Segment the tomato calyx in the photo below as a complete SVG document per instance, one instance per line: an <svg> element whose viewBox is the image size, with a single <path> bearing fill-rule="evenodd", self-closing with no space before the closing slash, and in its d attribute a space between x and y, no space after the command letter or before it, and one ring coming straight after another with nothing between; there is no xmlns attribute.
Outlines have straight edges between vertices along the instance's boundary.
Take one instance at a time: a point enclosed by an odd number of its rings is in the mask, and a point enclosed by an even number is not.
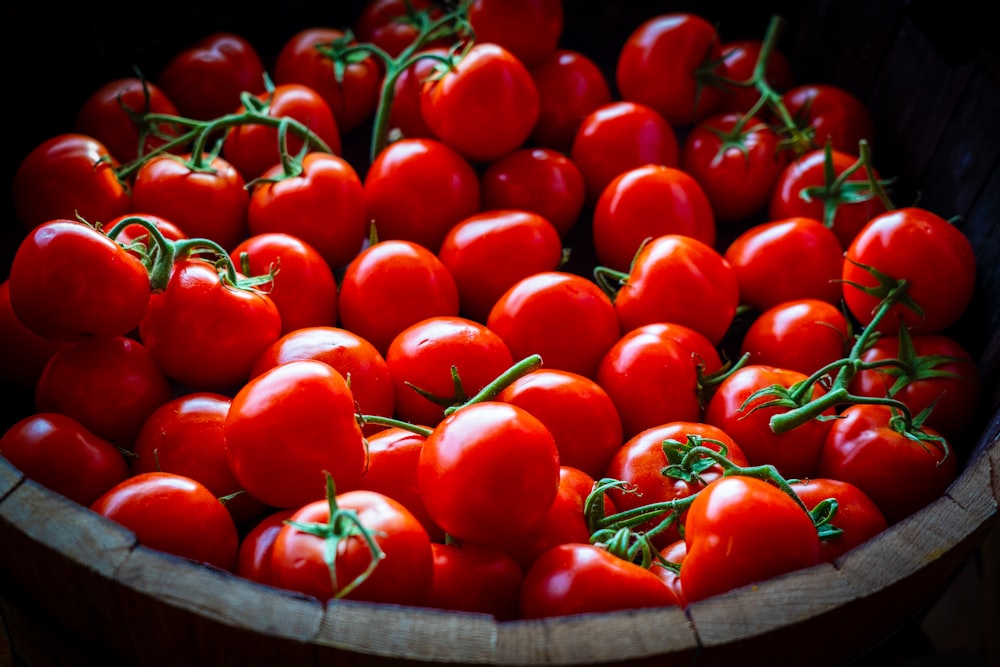
<svg viewBox="0 0 1000 667"><path fill-rule="evenodd" d="M822 223L832 230L837 209L842 205L857 204L877 198L883 202L887 210L893 210L894 206L888 197L884 188L892 183L892 179L879 179L875 176L868 141L863 139L859 143L859 157L857 161L838 175L835 171L833 160L833 148L829 139L824 146L824 184L804 187L798 195L808 203L818 199L823 205ZM864 181L853 181L847 180L860 169L864 169L868 178Z"/></svg>

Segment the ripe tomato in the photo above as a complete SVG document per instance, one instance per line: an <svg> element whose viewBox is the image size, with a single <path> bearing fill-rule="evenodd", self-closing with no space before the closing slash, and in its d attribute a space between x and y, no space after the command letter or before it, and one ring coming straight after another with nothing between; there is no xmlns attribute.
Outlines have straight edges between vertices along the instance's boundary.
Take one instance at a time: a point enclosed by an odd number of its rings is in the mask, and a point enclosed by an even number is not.
<svg viewBox="0 0 1000 667"><path fill-rule="evenodd" d="M55 341L42 337L24 325L14 312L10 302L9 279L0 282L0 380L6 385L26 390L33 390L38 379L51 356L70 343L66 341Z"/></svg>
<svg viewBox="0 0 1000 667"><path fill-rule="evenodd" d="M368 340L381 354L385 354L393 338L408 326L432 316L454 316L459 314L459 294L454 278L434 253L418 243L404 240L384 240L369 246L349 263L341 279L338 307L341 326Z"/></svg>
<svg viewBox="0 0 1000 667"><path fill-rule="evenodd" d="M601 546L587 543L574 543L555 546L542 554L525 574L521 592L519 619L531 619L654 607L673 606L679 604L672 590L648 569L612 554Z"/></svg>
<svg viewBox="0 0 1000 667"><path fill-rule="evenodd" d="M390 138L394 132L401 138L411 139L418 138L433 138L434 134L424 119L421 110L421 99L424 81L429 77L434 75L435 68L440 62L433 57L419 57L399 73L393 85L392 103L389 109L388 130ZM444 46L434 47L421 48L419 53L423 56L433 55L442 58L448 56L448 49ZM394 4L399 0L388 0Z"/></svg>
<svg viewBox="0 0 1000 667"><path fill-rule="evenodd" d="M490 614L500 621L512 620L517 617L519 596L523 578L523 571L514 558L498 547L467 543L448 542L444 543L432 542L431 547L434 559L434 571L431 589L425 605L432 608Z"/></svg>
<svg viewBox="0 0 1000 667"><path fill-rule="evenodd" d="M755 478L736 475L722 478L710 484L701 491L689 507L685 525L687 552L680 569L680 580L685 599L693 602L789 572L819 564L821 555L818 533L808 513L788 494L771 483Z"/></svg>
<svg viewBox="0 0 1000 667"><path fill-rule="evenodd" d="M385 359L393 380L395 415L401 420L433 427L443 419L445 408L463 404L513 365L514 360L509 349L500 337L484 325L465 318L452 316L435 316L414 323L395 336L388 348Z"/></svg>
<svg viewBox="0 0 1000 667"><path fill-rule="evenodd" d="M102 143L92 137L76 133L63 133L50 138L37 145L18 163L12 186L12 198L15 214L23 230L30 231L40 224L57 219L77 220L78 216L92 224L103 223L127 212L130 206L130 195L115 171L119 164Z"/></svg>
<svg viewBox="0 0 1000 667"><path fill-rule="evenodd" d="M843 531L838 537L830 540L821 540L820 546L821 560L825 562L831 562L843 554L885 530L889 525L878 507L859 487L845 481L827 478L815 478L804 480L794 480L790 482L791 487L811 512L823 500L831 498L837 501L837 510L832 520L832 524Z"/></svg>
<svg viewBox="0 0 1000 667"><path fill-rule="evenodd" d="M698 70L714 63L721 63L721 43L715 25L697 14L685 12L672 12L655 16L644 21L628 36L618 56L615 72L617 87L623 99L647 105L655 109L674 126L689 125L712 113L720 103L721 91L699 79Z"/></svg>
<svg viewBox="0 0 1000 667"><path fill-rule="evenodd" d="M379 47L393 58L398 57L404 49L412 44L420 35L420 25L417 15L423 13L430 19L441 18L442 8L430 0L370 0L364 2L353 27L353 32L359 43L369 43Z"/></svg>
<svg viewBox="0 0 1000 667"><path fill-rule="evenodd" d="M749 81L753 75L763 47L763 40L751 38L724 42L721 46L721 56L723 60L725 76L734 81ZM794 85L794 77L788 57L780 50L775 49L771 51L765 67L765 80L772 90L782 94ZM760 97L760 92L754 86L740 86L730 85L724 87L718 110L720 113L733 112L745 114L756 104Z"/></svg>
<svg viewBox="0 0 1000 667"><path fill-rule="evenodd" d="M534 273L516 283L495 303L485 323L504 340L516 360L539 354L545 367L572 372L593 378L602 357L621 335L613 303L597 284L579 275L558 271Z"/></svg>
<svg viewBox="0 0 1000 667"><path fill-rule="evenodd" d="M272 570L272 558L274 543L278 533L284 525L285 520L290 518L294 513L293 508L273 511L257 521L252 526L241 539L235 574L250 580L267 585L274 585Z"/></svg>
<svg viewBox="0 0 1000 667"><path fill-rule="evenodd" d="M53 341L79 341L94 337L112 337L129 333L145 317L151 297L150 279L144 264L101 231L76 220L56 219L39 225L20 242L12 260L8 282L10 305L17 319L34 334Z"/></svg>
<svg viewBox="0 0 1000 667"><path fill-rule="evenodd" d="M129 467L120 451L109 442L93 433L73 417L60 413L38 412L22 418L9 427L0 438L0 454L29 479L84 506L88 506L104 493L129 476Z"/></svg>
<svg viewBox="0 0 1000 667"><path fill-rule="evenodd" d="M418 487L428 513L437 525L457 540L501 547L508 540L527 533L541 523L556 497L559 485L559 455L554 438L542 422L523 409L507 403L485 401L464 406L443 419L426 439L420 454L417 471Z"/></svg>
<svg viewBox="0 0 1000 667"><path fill-rule="evenodd" d="M164 67L156 81L184 116L199 120L209 120L235 111L240 105L240 95L244 92L255 94L263 93L265 89L264 67L256 48L243 36L229 32L216 32L208 35L189 47L175 54Z"/></svg>
<svg viewBox="0 0 1000 667"><path fill-rule="evenodd" d="M650 239L669 234L677 234L691 237L709 246L714 246L716 238L716 222L711 204L703 188L693 176L678 168L655 164L650 164L625 171L613 179L601 193L595 205L592 224L594 246L598 261L603 265L619 271L628 271L641 246Z"/></svg>
<svg viewBox="0 0 1000 667"><path fill-rule="evenodd" d="M843 264L843 248L836 234L817 219L805 217L792 217L755 224L741 232L725 249L724 256L736 271L742 303L762 311L786 301L804 298L820 299L838 305L842 295L842 287L839 281Z"/></svg>
<svg viewBox="0 0 1000 667"><path fill-rule="evenodd" d="M156 244L150 245L150 232L143 224L132 222L117 232L115 238L116 242L140 258L148 255L156 249ZM110 230L128 218L136 217L141 218L152 224L165 239L172 241L184 240L190 237L171 221L161 216L144 212L136 212L122 215L106 224L105 228ZM135 244L142 246L144 250L140 252L137 248L129 247Z"/></svg>
<svg viewBox="0 0 1000 667"><path fill-rule="evenodd" d="M317 500L298 508L276 537L272 553L272 577L276 586L305 593L323 601L336 597L392 604L423 605L429 593L433 571L433 556L427 532L405 507L391 498L372 491L356 490L336 495L335 506L339 516L349 512L354 518L350 522L332 520L329 500ZM332 534L326 537L303 531L296 524L317 524L330 527ZM359 531L360 526L369 532L381 553L378 558ZM378 561L368 577L357 583L376 557Z"/></svg>
<svg viewBox="0 0 1000 667"><path fill-rule="evenodd" d="M654 560L650 568L673 592L678 601L678 606L687 607L687 600L683 593L681 585L679 572L667 567L661 566L658 561ZM687 551L687 546L684 539L680 539L660 550L660 554L666 561L682 567L683 561Z"/></svg>
<svg viewBox="0 0 1000 667"><path fill-rule="evenodd" d="M404 138L391 144L381 151L369 168L364 180L365 201L368 215L380 240L400 239L421 244L432 252L436 252L449 229L461 220L478 212L480 205L480 189L478 176L469 163L453 149L437 140Z"/></svg>
<svg viewBox="0 0 1000 667"><path fill-rule="evenodd" d="M229 513L217 497L202 484L185 476L164 472L148 472L128 477L95 500L90 509L132 531L140 545L231 571L235 569L239 546L237 527Z"/></svg>
<svg viewBox="0 0 1000 667"><path fill-rule="evenodd" d="M247 228L251 235L280 232L292 235L311 245L326 261L334 272L349 263L361 250L367 237L369 220L366 211L364 188L361 178L348 161L336 155L322 152L310 152L301 161L301 172L294 175L286 174L283 167L278 164L263 174L264 180L258 182L252 187L247 215Z"/></svg>
<svg viewBox="0 0 1000 667"><path fill-rule="evenodd" d="M740 356L749 355L747 363L768 365L796 371L809 375L834 362L847 357L852 340L847 318L839 308L828 302L816 299L799 299L778 304L764 311L754 319L743 336L740 346Z"/></svg>
<svg viewBox="0 0 1000 667"><path fill-rule="evenodd" d="M554 52L562 36L564 21L563 0L472 0L467 5L467 18L478 42L490 42L502 46L527 67L531 67L542 61Z"/></svg>
<svg viewBox="0 0 1000 667"><path fill-rule="evenodd" d="M242 386L233 398L225 423L226 451L230 466L238 481L251 495L276 508L293 508L324 497L324 472L329 472L337 484L351 485L363 474L366 456L362 435L356 419L353 396L344 377L329 365L315 360L302 360L284 363L264 372Z"/></svg>
<svg viewBox="0 0 1000 667"><path fill-rule="evenodd" d="M566 153L570 151L577 130L584 119L594 110L613 101L608 81L599 65L584 53L570 49L559 48L529 68L539 94L540 104L538 119L531 133L530 137L535 145Z"/></svg>
<svg viewBox="0 0 1000 667"><path fill-rule="evenodd" d="M558 270L562 259L562 245L559 233L550 222L539 214L517 209L494 209L475 214L457 223L446 235L437 254L439 258L455 279L459 294L461 313L470 319L480 322L485 322L493 305L516 282L537 272Z"/></svg>
<svg viewBox="0 0 1000 667"><path fill-rule="evenodd" d="M489 162L522 146L535 126L539 113L539 93L527 68L516 56L499 44L478 41L454 63L452 67L436 78L428 79L424 85L421 98L422 115L428 126L439 140L472 162Z"/></svg>
<svg viewBox="0 0 1000 667"><path fill-rule="evenodd" d="M941 332L957 321L971 302L976 280L976 260L971 242L957 227L929 210L916 207L904 207L873 217L847 249L841 277L845 281L844 300L851 313L864 325L869 323L881 298L867 293L856 286L877 286L877 278L856 263L874 268L896 280L906 280L907 296L921 308L921 314L901 302L893 306L877 328L884 333L893 333L904 324L914 333L928 334Z"/></svg>
<svg viewBox="0 0 1000 667"><path fill-rule="evenodd" d="M859 155L859 142L864 138L871 145L875 139L875 126L873 117L864 102L846 89L830 84L811 83L796 86L786 91L782 98L783 103L799 127L812 127L815 132L813 139L813 148L821 148L829 142L833 149L853 155Z"/></svg>

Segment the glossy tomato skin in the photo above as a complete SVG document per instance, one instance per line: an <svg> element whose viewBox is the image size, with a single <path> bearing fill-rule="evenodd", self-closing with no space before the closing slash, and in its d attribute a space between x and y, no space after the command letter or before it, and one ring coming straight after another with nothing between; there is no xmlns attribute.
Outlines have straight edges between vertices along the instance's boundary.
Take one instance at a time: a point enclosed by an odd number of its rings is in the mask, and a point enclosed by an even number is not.
<svg viewBox="0 0 1000 667"><path fill-rule="evenodd" d="M485 323L504 340L516 361L534 354L539 354L545 367L568 371L593 378L600 360L621 335L613 302L592 280L560 270L535 273L515 283L494 305ZM587 331L587 336L581 336L580 331Z"/></svg>
<svg viewBox="0 0 1000 667"><path fill-rule="evenodd" d="M748 81L752 76L763 47L763 40L752 38L724 42L721 46L721 56L724 62L725 76L733 81ZM779 93L783 93L793 86L795 81L790 62L784 52L777 50L772 50L765 68L765 79L772 89ZM719 113L734 112L744 114L750 111L760 98L760 92L754 87L726 86L723 91L718 109Z"/></svg>
<svg viewBox="0 0 1000 667"><path fill-rule="evenodd" d="M541 523L556 497L559 485L559 464L558 451L553 436L539 420L526 411L513 405L494 401L483 401L458 409L439 423L425 441L419 459L417 473L418 487L429 515L444 531L458 540L500 546L507 540L525 534Z"/></svg>
<svg viewBox="0 0 1000 667"><path fill-rule="evenodd" d="M151 296L150 278L143 263L102 232L85 223L68 219L55 219L39 225L20 242L12 260L8 282L10 305L15 315L25 327L39 336L54 341L79 341L94 337L112 337L130 333L146 314Z"/></svg>
<svg viewBox="0 0 1000 667"><path fill-rule="evenodd" d="M129 476L129 467L120 451L105 439L98 437L74 418L60 413L38 412L22 418L10 426L0 437L0 454L27 477L81 505L88 506L104 493Z"/></svg>
<svg viewBox="0 0 1000 667"><path fill-rule="evenodd" d="M77 133L63 133L45 140L33 148L18 164L12 186L12 198L15 214L23 230L30 231L40 224L56 219L77 220L79 216L91 224L104 223L128 211L130 206L130 195L114 170L120 165L111 155L104 144L90 136Z"/></svg>
<svg viewBox="0 0 1000 667"><path fill-rule="evenodd" d="M566 153L570 151L576 132L585 117L594 110L611 102L612 98L609 82L598 64L584 53L570 49L560 48L529 68L539 94L540 102L539 115L530 137L535 145Z"/></svg>
<svg viewBox="0 0 1000 667"><path fill-rule="evenodd" d="M478 41L496 43L503 47L527 67L531 67L545 59L555 51L563 32L564 22L564 4L562 0L473 0L467 5L468 21Z"/></svg>
<svg viewBox="0 0 1000 667"><path fill-rule="evenodd" d="M815 478L804 480L794 480L789 484L810 511L823 501L832 498L837 501L838 508L831 523L843 531L839 536L831 540L820 540L821 561L831 562L848 551L877 535L888 528L888 524L880 509L860 488L848 482L827 478Z"/></svg>
<svg viewBox="0 0 1000 667"><path fill-rule="evenodd" d="M232 518L219 499L200 483L185 476L164 472L149 472L131 476L110 489L91 504L90 509L134 532L141 545L231 571L235 569L239 546L238 532Z"/></svg>
<svg viewBox="0 0 1000 667"><path fill-rule="evenodd" d="M460 312L476 322L485 322L494 304L516 282L537 272L557 270L562 260L562 242L558 231L547 219L535 213L516 209L497 209L484 211L464 219L451 228L445 237L437 254L454 278L459 291Z"/></svg>
<svg viewBox="0 0 1000 667"><path fill-rule="evenodd" d="M685 524L686 555L681 566L680 579L685 598L691 603L782 574L820 563L820 543L816 529L808 513L789 494L768 482L755 478L736 475L722 478L710 484L699 493L689 508Z"/></svg>
<svg viewBox="0 0 1000 667"><path fill-rule="evenodd" d="M369 546L356 531L336 542L336 587L323 556L327 547L324 538L298 530L295 525L286 524L276 537L272 553L272 576L276 586L301 592L325 601L341 594L350 599L395 604L420 605L425 602L430 589L433 572L433 556L428 535L419 522L397 501L376 492L357 490L337 494L336 501L338 509L355 512L360 525L369 530L384 555L369 577L348 593L343 593L343 588L368 569L372 556ZM330 515L329 502L324 499L314 501L298 508L289 520L301 523L327 523Z"/></svg>
<svg viewBox="0 0 1000 667"><path fill-rule="evenodd" d="M412 44L419 35L419 24L411 19L410 10L414 13L425 12L432 20L442 16L442 10L430 0L371 0L364 3L354 25L353 32L359 42L373 44L381 48L392 57L398 57L404 49Z"/></svg>
<svg viewBox="0 0 1000 667"><path fill-rule="evenodd" d="M694 177L679 168L655 164L647 164L624 172L615 177L602 191L594 207L592 225L594 246L598 261L604 266L620 271L628 271L645 241L669 234L689 236L713 247L716 239L716 219L706 192Z"/></svg>
<svg viewBox="0 0 1000 667"><path fill-rule="evenodd" d="M434 138L434 134L424 119L421 110L421 98L425 79L434 75L434 71L439 62L434 56L441 58L448 56L448 48L444 46L429 46L420 50L421 57L415 60L398 75L393 87L393 98L389 113L388 126L390 135L397 132L400 138L412 139L419 138Z"/></svg>
<svg viewBox="0 0 1000 667"><path fill-rule="evenodd" d="M393 338L410 325L432 316L455 316L459 314L459 292L453 276L433 252L418 243L404 240L385 240L370 246L361 252L347 267L341 279L338 306L341 326L368 340L384 356Z"/></svg>
<svg viewBox="0 0 1000 667"><path fill-rule="evenodd" d="M285 521L293 516L295 509L284 509L273 511L257 520L241 539L236 568L236 574L247 579L267 585L274 585L271 560L275 540Z"/></svg>
<svg viewBox="0 0 1000 667"><path fill-rule="evenodd" d="M891 412L889 405L850 405L833 424L822 449L816 473L817 477L830 477L854 484L874 501L890 525L899 521L941 497L959 473L955 451L944 452L940 442L934 440L917 442L906 437L890 426ZM940 433L926 426L921 429L929 435L940 437Z"/></svg>
<svg viewBox="0 0 1000 667"><path fill-rule="evenodd" d="M0 283L0 379L4 384L29 391L33 389L47 362L56 352L71 343L67 341L56 341L42 337L24 325L14 312L10 302L9 279Z"/></svg>
<svg viewBox="0 0 1000 667"><path fill-rule="evenodd" d="M904 324L914 333L930 334L942 332L957 321L971 302L976 280L976 266L974 250L968 238L954 225L932 212L919 207L903 207L874 217L859 233L847 249L841 277L845 281L864 286L877 285L875 277L855 263L872 267L894 279L907 281L907 294L923 311L922 315L902 303L894 305L877 328L884 333L894 333ZM869 323L880 299L850 285L844 285L844 300L851 313L864 325Z"/></svg>
<svg viewBox="0 0 1000 667"><path fill-rule="evenodd" d="M848 321L842 310L830 303L816 299L799 299L778 304L768 309L755 318L746 331L740 345L740 356L749 354L748 363L770 365L796 371L810 375L830 364L847 357L852 340Z"/></svg>
<svg viewBox="0 0 1000 667"><path fill-rule="evenodd" d="M276 508L292 508L324 497L324 471L332 475L335 483L352 484L363 474L365 463L365 450L350 388L342 375L326 363L309 359L285 363L268 370L242 386L233 398L225 423L226 451L231 468L238 481L251 495Z"/></svg>
<svg viewBox="0 0 1000 667"><path fill-rule="evenodd" d="M434 570L432 586L425 606L440 609L490 614L500 621L513 620L517 617L519 596L524 574L516 560L500 548L472 543L448 543L432 542L431 547L434 558Z"/></svg>
<svg viewBox="0 0 1000 667"><path fill-rule="evenodd" d="M275 166L263 174L265 179L252 187L247 214L247 226L249 234L284 233L295 236L313 247L334 272L347 265L363 248L369 230L363 182L357 172L349 162L340 156L322 152L311 152L301 160L301 172L293 176L286 175L282 166Z"/></svg>
<svg viewBox="0 0 1000 667"><path fill-rule="evenodd" d="M860 151L859 142L866 139L870 145L875 142L875 128L874 119L864 102L846 89L830 84L809 83L796 86L786 91L782 97L782 101L799 126L810 126L814 128L813 147L822 148L829 142L833 149L857 156Z"/></svg>
<svg viewBox="0 0 1000 667"><path fill-rule="evenodd" d="M519 618L533 619L641 608L676 606L678 602L672 590L649 570L612 554L602 547L586 543L574 543L555 546L543 553L526 573L522 587Z"/></svg>
<svg viewBox="0 0 1000 667"><path fill-rule="evenodd" d="M138 217L153 225L164 238L172 242L191 238L173 222L161 216L139 211L125 214L109 222L105 227L109 230L128 218ZM115 241L137 256L141 258L144 254L128 247L133 244L138 244L144 246L146 251L150 251L155 244L151 244L151 234L147 227L137 222L132 222L121 229L115 236Z"/></svg>
<svg viewBox="0 0 1000 667"><path fill-rule="evenodd" d="M615 72L617 87L623 99L648 105L658 111L674 126L690 125L717 109L722 92L714 86L699 85L695 70L710 63L721 61L721 43L715 26L697 14L685 12L672 12L658 15L644 21L627 38L618 56Z"/></svg>

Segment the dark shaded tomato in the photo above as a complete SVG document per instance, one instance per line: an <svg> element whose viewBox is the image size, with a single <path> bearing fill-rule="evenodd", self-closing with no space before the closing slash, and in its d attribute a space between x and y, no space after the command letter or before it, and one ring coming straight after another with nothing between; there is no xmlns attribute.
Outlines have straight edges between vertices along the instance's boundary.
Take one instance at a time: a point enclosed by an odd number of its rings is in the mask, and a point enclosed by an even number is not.
<svg viewBox="0 0 1000 667"><path fill-rule="evenodd" d="M210 120L236 111L240 104L240 93L260 94L265 91L265 69L256 48L243 36L229 32L215 32L204 37L191 46L175 54L165 66L157 79L159 85L184 116L200 120Z"/></svg>
<svg viewBox="0 0 1000 667"><path fill-rule="evenodd" d="M480 205L479 177L468 162L452 148L434 139L402 139L387 146L373 161L364 179L365 200L368 216L380 240L405 240L421 244L432 252L436 252L449 229L461 220L478 212Z"/></svg>
<svg viewBox="0 0 1000 667"><path fill-rule="evenodd" d="M734 81L748 81L753 76L764 42L760 39L741 39L725 42L721 46L721 56L724 62L725 77ZM782 51L775 49L770 52L769 58L765 66L765 82L777 93L783 93L794 85L794 77L788 57ZM724 87L719 106L718 112L734 112L745 114L760 100L760 93L754 86L742 86L730 85Z"/></svg>
<svg viewBox="0 0 1000 667"><path fill-rule="evenodd" d="M833 478L856 485L877 505L890 525L916 512L942 496L948 487L957 477L959 466L955 452L944 448L940 440L914 440L893 427L892 409L888 405L861 404L849 406L834 420L822 449L815 476ZM930 436L941 439L941 434L926 425L921 431Z"/></svg>
<svg viewBox="0 0 1000 667"><path fill-rule="evenodd" d="M799 299L778 304L764 311L753 320L743 337L740 348L740 356L749 355L747 363L768 365L796 371L809 375L834 362L847 357L852 340L849 324L845 315L836 305L817 299Z"/></svg>
<svg viewBox="0 0 1000 667"><path fill-rule="evenodd" d="M683 593L679 573L673 569L661 566L655 559L649 569L655 574L672 590L678 601L678 605L682 607L687 606L687 601ZM687 552L687 544L682 538L660 550L661 557L670 562L682 567L684 558Z"/></svg>
<svg viewBox="0 0 1000 667"><path fill-rule="evenodd" d="M661 114L674 126L689 125L714 112L720 103L721 91L700 81L696 71L713 63L721 63L721 43L715 25L697 14L685 12L672 12L658 15L644 21L628 36L619 53L615 71L617 86L622 99L648 105Z"/></svg>
<svg viewBox="0 0 1000 667"><path fill-rule="evenodd" d="M552 223L538 214L518 209L495 209L481 212L460 221L446 235L437 254L439 258L452 275L459 290L460 312L467 317L478 322L485 322L494 304L516 282L535 273L558 270L563 255L560 235Z"/></svg>
<svg viewBox="0 0 1000 667"><path fill-rule="evenodd" d="M32 391L48 360L58 351L71 343L67 341L57 341L42 337L24 325L14 312L10 302L9 279L0 283L0 379L5 384Z"/></svg>
<svg viewBox="0 0 1000 667"><path fill-rule="evenodd" d="M612 101L610 86L604 72L597 63L584 53L570 49L560 48L529 68L539 93L540 105L539 116L530 136L535 145L569 153L577 130L582 122L592 111Z"/></svg>
<svg viewBox="0 0 1000 667"><path fill-rule="evenodd" d="M22 228L28 232L43 223L58 219L75 221L81 218L92 224L103 223L127 212L130 206L130 194L115 171L119 164L102 143L92 137L76 133L63 133L50 138L35 146L18 164L12 186L12 200L16 217Z"/></svg>
<svg viewBox="0 0 1000 667"><path fill-rule="evenodd" d="M440 609L490 614L500 621L512 620L517 617L520 592L524 573L514 558L498 547L467 543L434 543L430 545L434 558L434 572L431 590L425 606Z"/></svg>
<svg viewBox="0 0 1000 667"><path fill-rule="evenodd" d="M155 409L173 398L173 388L149 349L134 339L122 336L89 339L73 343L55 353L49 360L35 387L35 405L38 412L57 412L73 417L95 434L121 448L130 449L144 421Z"/></svg>
<svg viewBox="0 0 1000 667"><path fill-rule="evenodd" d="M285 509L271 512L257 521L246 533L241 539L235 573L240 576L262 584L274 585L272 573L272 558L274 543L278 533L284 525L285 521L293 515L295 510Z"/></svg>
<svg viewBox="0 0 1000 667"><path fill-rule="evenodd" d="M487 325L503 339L516 360L539 354L546 368L568 371L593 378L602 357L620 336L618 320L613 303L597 284L579 275L560 271L535 273L515 283L494 305L487 319Z"/></svg>
<svg viewBox="0 0 1000 667"><path fill-rule="evenodd" d="M235 569L239 546L237 528L231 516L219 499L200 483L182 475L164 472L148 472L129 477L107 491L91 505L90 509L132 531L140 545L231 571Z"/></svg>
<svg viewBox="0 0 1000 667"><path fill-rule="evenodd" d="M462 317L446 316L435 316L414 323L395 336L388 348L385 358L393 380L395 400L395 416L401 420L433 427L443 419L445 408L463 404L514 364L511 353L501 338L484 325Z"/></svg>
<svg viewBox="0 0 1000 667"><path fill-rule="evenodd" d="M831 498L837 501L837 509L831 523L843 531L838 537L830 540L821 540L820 546L821 560L825 562L831 562L843 554L882 532L888 527L888 523L876 504L858 487L845 481L827 478L814 478L805 480L794 480L790 482L792 488L809 510L813 510L821 501Z"/></svg>
<svg viewBox="0 0 1000 667"><path fill-rule="evenodd" d="M467 18L478 42L491 42L502 46L527 67L532 67L554 53L562 35L564 24L563 0L471 0L467 6Z"/></svg>
<svg viewBox="0 0 1000 667"><path fill-rule="evenodd" d="M353 32L358 42L372 44L379 47L392 57L398 57L404 49L411 45L420 34L420 21L416 16L422 12L431 20L439 18L443 15L442 8L431 0L371 0L364 3L354 23Z"/></svg>
<svg viewBox="0 0 1000 667"><path fill-rule="evenodd" d="M39 412L22 418L9 427L0 438L0 454L29 479L84 506L88 506L108 490L129 476L129 467L120 451L109 442L93 433L73 417L61 413Z"/></svg>
<svg viewBox="0 0 1000 667"><path fill-rule="evenodd" d="M519 618L532 619L655 607L677 606L678 602L673 590L648 569L612 554L602 546L585 543L557 545L543 553L525 574L521 595Z"/></svg>
<svg viewBox="0 0 1000 667"><path fill-rule="evenodd" d="M670 234L689 236L709 246L714 246L716 238L716 222L712 206L704 190L693 176L678 168L655 164L648 164L624 172L613 179L601 193L594 207L592 230L595 251L599 262L605 266L620 271L628 271L642 244L650 239Z"/></svg>
<svg viewBox="0 0 1000 667"><path fill-rule="evenodd" d="M819 299L832 304L839 304L842 296L840 277L843 264L843 248L836 234L817 219L805 217L792 217L755 224L739 234L724 251L724 256L736 271L742 303L762 311L786 301L805 298Z"/></svg>
<svg viewBox="0 0 1000 667"><path fill-rule="evenodd" d="M438 316L457 316L459 312L459 293L454 278L434 253L418 243L404 240L384 240L367 247L348 265L341 279L338 307L341 326L368 340L383 356L394 338L407 327L429 317Z"/></svg>
<svg viewBox="0 0 1000 667"><path fill-rule="evenodd" d="M350 486L363 474L366 456L362 433L355 417L355 406L350 388L343 376L331 366L317 360L301 360L283 363L259 375L242 386L233 398L225 423L226 450L230 466L238 481L251 495L276 508L294 508L324 497L324 472L331 474L335 483Z"/></svg>
<svg viewBox="0 0 1000 667"><path fill-rule="evenodd" d="M390 133L398 133L399 138L433 138L434 134L425 121L421 109L421 100L423 85L426 79L433 75L439 61L433 57L420 57L415 60L399 74L394 83L392 103L389 110L388 128ZM420 54L442 57L448 56L448 48L441 46L420 49ZM388 0L394 3L398 0Z"/></svg>
<svg viewBox="0 0 1000 667"><path fill-rule="evenodd" d="M755 478L736 475L721 478L705 487L697 496L689 508L685 524L685 538L687 552L680 569L680 583L685 597L690 603L786 573L821 563L820 541L811 517L792 496L771 483Z"/></svg>
<svg viewBox="0 0 1000 667"><path fill-rule="evenodd" d="M875 137L874 118L864 102L846 89L830 84L809 83L796 86L786 91L781 101L800 127L810 127L814 128L813 148L822 148L829 142L833 149L853 155L859 155L859 142L864 139L870 144L874 143Z"/></svg>

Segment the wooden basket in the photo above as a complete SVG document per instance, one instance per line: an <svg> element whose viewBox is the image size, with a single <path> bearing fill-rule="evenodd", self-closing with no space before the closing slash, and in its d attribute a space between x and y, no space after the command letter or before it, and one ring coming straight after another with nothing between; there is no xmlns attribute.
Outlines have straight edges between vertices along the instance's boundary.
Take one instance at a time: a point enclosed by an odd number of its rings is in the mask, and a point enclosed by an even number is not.
<svg viewBox="0 0 1000 667"><path fill-rule="evenodd" d="M975 441L957 444L965 469L943 497L840 559L681 608L650 609L532 621L498 622L488 616L346 601L328 603L264 586L140 546L129 531L37 485L0 458L0 664L12 662L14 651L24 664L102 665L117 661L146 665L351 665L442 664L494 665L651 664L721 665L774 652L803 665L836 665L857 657L924 612L975 553L996 521L1000 484L1000 456L997 384L1000 307L1000 244L993 232L998 209L1000 88L984 41L952 39L977 18L965 15L963 24L926 14L927 3L870 3L854 1L756 8L753 16L735 13L736 3L704 6L705 15L719 16L728 35L762 36L768 10L784 12L791 20L785 47L799 80L839 84L864 98L876 114L883 173L897 174L902 189L893 198L920 197L920 204L947 217L962 215L959 225L976 246L979 273L975 303L962 325L963 342L980 358L985 393ZM608 63L636 19L669 9L662 3L602 3L567 0L567 45L584 50L604 43ZM126 38L156 46L157 32L142 37L130 33ZM20 136L26 148L48 131ZM235 19L222 26L254 34ZM91 75L102 81L109 78L99 67ZM81 83L80 99L93 81Z"/></svg>

